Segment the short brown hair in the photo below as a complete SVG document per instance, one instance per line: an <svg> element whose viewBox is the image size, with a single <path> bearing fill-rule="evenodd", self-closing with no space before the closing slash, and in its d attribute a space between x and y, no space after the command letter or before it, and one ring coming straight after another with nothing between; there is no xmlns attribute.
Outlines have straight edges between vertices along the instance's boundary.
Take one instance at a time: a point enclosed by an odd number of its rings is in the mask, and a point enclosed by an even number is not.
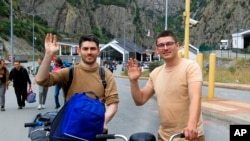
<svg viewBox="0 0 250 141"><path fill-rule="evenodd" d="M177 39L176 35L171 31L167 30L166 30L162 32L157 36L155 43L156 41L156 45L158 40L158 39L162 37L167 37L168 36L172 37L175 41L176 42L178 42Z"/></svg>
<svg viewBox="0 0 250 141"><path fill-rule="evenodd" d="M81 44L86 41L91 41L96 43L97 47L99 47L99 41L97 37L93 35L84 35L86 36L82 36L79 41L79 48L81 48Z"/></svg>

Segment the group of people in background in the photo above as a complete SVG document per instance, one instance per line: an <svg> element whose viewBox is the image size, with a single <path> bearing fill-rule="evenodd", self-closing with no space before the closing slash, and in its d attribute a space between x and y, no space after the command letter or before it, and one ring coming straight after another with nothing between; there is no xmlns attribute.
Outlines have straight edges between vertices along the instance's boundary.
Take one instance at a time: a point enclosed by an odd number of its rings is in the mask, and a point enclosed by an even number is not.
<svg viewBox="0 0 250 141"><path fill-rule="evenodd" d="M6 91L8 88L9 71L6 67L5 65L5 61L4 60L0 60L0 99L1 111L5 111L5 95Z"/></svg>
<svg viewBox="0 0 250 141"><path fill-rule="evenodd" d="M5 96L6 90L7 90L10 83L13 82L13 85L17 101L18 109L21 109L25 107L25 101L27 97L27 89L32 91L31 81L29 75L30 74L34 75L35 76L37 74L41 64L43 60L43 57L41 57L37 59L37 64L38 64L35 69L31 69L30 65L29 67L28 65L27 69L23 66L21 65L19 61L15 61L14 63L14 67L12 68L10 72L9 72L8 68L6 68L4 59L0 61L0 99L1 111L5 111ZM45 105L48 91L49 87L41 86L37 85L38 87L38 104L37 108L38 110L45 109ZM55 72L63 68L64 68L63 62L61 58L60 57L56 57L51 63L50 72ZM62 88L60 85L56 84L54 88L54 95L55 109L57 109L61 107L61 106L59 98L60 92ZM113 73L113 71L117 69L116 68L117 62L113 61L109 61L111 62L104 62L103 65L107 68Z"/></svg>
<svg viewBox="0 0 250 141"><path fill-rule="evenodd" d="M44 109L45 109L45 104L48 91L48 87L44 86L42 86L38 85L39 97L39 101L37 109L39 110ZM51 65L49 69L50 72L55 72L63 68L64 68L63 62L61 58L60 57L56 57L54 61L51 62ZM61 88L61 86L57 84L56 84L54 88L55 88L54 93L55 109L57 109L61 107L59 100L59 96ZM36 75L38 71L43 60L42 56L41 58L39 58L37 62L38 64L38 66L36 67L34 75Z"/></svg>
<svg viewBox="0 0 250 141"><path fill-rule="evenodd" d="M107 68L113 73L114 69L115 71L117 67L117 61L105 61L101 64Z"/></svg>
<svg viewBox="0 0 250 141"><path fill-rule="evenodd" d="M27 70L24 66L23 67L19 61L14 61L14 67L9 71L7 67L6 68L5 60L0 60L0 101L1 111L5 111L5 95L10 83L13 83L13 86L16 97L18 108L18 109L22 109L25 107L25 103L27 96L27 92L31 90L33 91L32 89L32 85L31 80L29 74L33 74L35 76L37 73L43 60L43 57L37 59L37 63L38 63L37 67L35 68L33 72L29 72L29 68L27 66ZM44 86L37 85L38 87L38 104L37 108L38 110L45 109L45 105L48 91L49 88ZM50 69L50 72L55 72L63 68L63 63L61 59L62 58L57 57L53 62ZM61 88L61 86L59 85L55 85L54 97L55 103L55 107L56 109L60 108L59 96Z"/></svg>
<svg viewBox="0 0 250 141"><path fill-rule="evenodd" d="M25 107L25 101L27 97L27 87L29 83L29 88L31 88L31 82L27 69L22 66L21 65L19 61L14 61L14 66L11 70L10 73L7 67L5 66L5 62L6 61L2 60L0 62L0 97L1 111L5 111L5 96L6 90L7 90L10 83L13 82L13 85L17 101L18 109L23 109L21 108Z"/></svg>
<svg viewBox="0 0 250 141"><path fill-rule="evenodd" d="M39 110L41 109L45 109L45 105L48 89L48 87L40 86L38 85L39 98L37 110L38 108ZM38 65L35 70L34 75L36 75L38 71L43 60L43 58L38 58L37 62L38 64Z"/></svg>

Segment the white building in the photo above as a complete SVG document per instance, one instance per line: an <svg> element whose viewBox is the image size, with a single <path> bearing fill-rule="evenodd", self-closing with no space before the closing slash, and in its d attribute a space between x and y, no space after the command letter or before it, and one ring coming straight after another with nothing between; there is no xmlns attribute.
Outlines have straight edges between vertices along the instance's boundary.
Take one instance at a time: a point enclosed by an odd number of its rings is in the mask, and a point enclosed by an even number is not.
<svg viewBox="0 0 250 141"><path fill-rule="evenodd" d="M244 31L240 31L232 34L232 48L239 49L246 49L250 44L250 30L242 30Z"/></svg>

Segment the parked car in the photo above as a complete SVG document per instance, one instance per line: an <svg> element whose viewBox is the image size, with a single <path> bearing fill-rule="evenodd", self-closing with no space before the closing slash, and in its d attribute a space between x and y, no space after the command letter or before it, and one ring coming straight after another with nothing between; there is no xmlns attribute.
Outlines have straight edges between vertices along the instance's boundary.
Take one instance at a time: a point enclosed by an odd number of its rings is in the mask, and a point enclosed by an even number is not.
<svg viewBox="0 0 250 141"><path fill-rule="evenodd" d="M145 62L140 66L142 67L142 71L149 70L149 63Z"/></svg>
<svg viewBox="0 0 250 141"><path fill-rule="evenodd" d="M145 69L149 69L149 63L145 63L141 66Z"/></svg>

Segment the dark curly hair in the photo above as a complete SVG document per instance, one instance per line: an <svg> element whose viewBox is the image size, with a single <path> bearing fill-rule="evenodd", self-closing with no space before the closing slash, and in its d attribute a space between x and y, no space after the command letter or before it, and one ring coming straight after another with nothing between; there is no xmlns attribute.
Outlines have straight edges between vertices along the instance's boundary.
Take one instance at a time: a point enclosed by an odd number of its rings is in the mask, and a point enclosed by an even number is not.
<svg viewBox="0 0 250 141"><path fill-rule="evenodd" d="M55 62L56 63L60 66L64 65L63 64L62 59L60 57L56 57Z"/></svg>

